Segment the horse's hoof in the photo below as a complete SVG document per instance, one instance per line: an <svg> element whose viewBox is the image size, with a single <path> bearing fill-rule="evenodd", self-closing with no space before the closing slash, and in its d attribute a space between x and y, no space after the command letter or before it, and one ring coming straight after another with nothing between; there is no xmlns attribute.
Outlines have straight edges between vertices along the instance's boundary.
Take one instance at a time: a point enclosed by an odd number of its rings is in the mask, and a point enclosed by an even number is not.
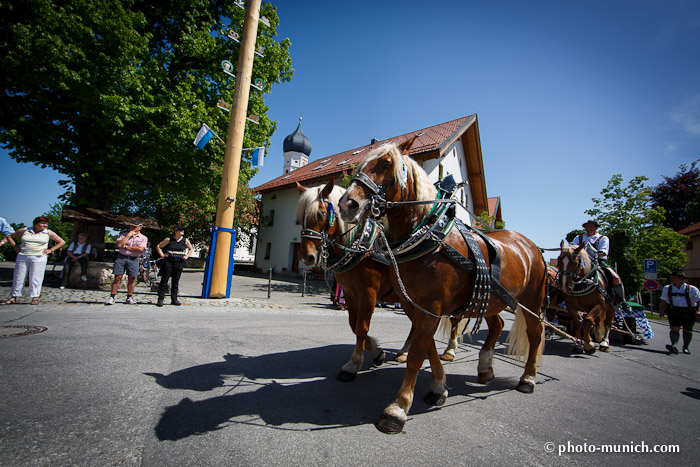
<svg viewBox="0 0 700 467"><path fill-rule="evenodd" d="M494 375L494 371L491 370L484 372L479 372L477 376L477 382L480 384L486 384L493 380L495 376Z"/></svg>
<svg viewBox="0 0 700 467"><path fill-rule="evenodd" d="M450 353L445 353L440 356L440 357L441 360L446 361L450 361L448 362L454 361L455 357L455 355Z"/></svg>
<svg viewBox="0 0 700 467"><path fill-rule="evenodd" d="M382 351L381 352L377 357L373 359L373 362L375 366L379 366L383 364L385 360L386 356L386 352Z"/></svg>
<svg viewBox="0 0 700 467"><path fill-rule="evenodd" d="M522 393L529 394L533 393L535 387L534 383L525 381L521 381L516 388L516 390Z"/></svg>
<svg viewBox="0 0 700 467"><path fill-rule="evenodd" d="M442 394L430 392L425 396L424 400L428 405L433 406L441 406L445 404L446 400L446 394Z"/></svg>
<svg viewBox="0 0 700 467"><path fill-rule="evenodd" d="M356 377L358 373L355 373L349 372L345 370L341 370L337 375L336 378L338 381L345 382L349 382L353 381Z"/></svg>
<svg viewBox="0 0 700 467"><path fill-rule="evenodd" d="M602 352L610 353L610 348L607 346L602 346L598 349Z"/></svg>
<svg viewBox="0 0 700 467"><path fill-rule="evenodd" d="M572 354L583 354L584 352L582 348L580 347L574 346L572 349Z"/></svg>
<svg viewBox="0 0 700 467"><path fill-rule="evenodd" d="M388 415L385 412L375 424L375 427L380 431L387 434L396 434L401 433L405 424L405 420L400 419L394 416Z"/></svg>
<svg viewBox="0 0 700 467"><path fill-rule="evenodd" d="M588 355L593 355L596 351L595 347L593 347L584 351Z"/></svg>
<svg viewBox="0 0 700 467"><path fill-rule="evenodd" d="M405 363L407 360L407 354L398 354L395 358L394 360L397 362L401 363Z"/></svg>

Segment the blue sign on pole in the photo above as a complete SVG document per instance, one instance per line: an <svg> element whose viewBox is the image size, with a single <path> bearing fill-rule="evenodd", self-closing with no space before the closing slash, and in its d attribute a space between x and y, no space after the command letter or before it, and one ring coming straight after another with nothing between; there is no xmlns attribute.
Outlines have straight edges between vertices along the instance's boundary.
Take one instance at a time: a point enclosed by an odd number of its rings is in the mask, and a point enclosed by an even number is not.
<svg viewBox="0 0 700 467"><path fill-rule="evenodd" d="M656 274L658 271L658 261L655 259L645 259L644 262L644 273L649 273Z"/></svg>

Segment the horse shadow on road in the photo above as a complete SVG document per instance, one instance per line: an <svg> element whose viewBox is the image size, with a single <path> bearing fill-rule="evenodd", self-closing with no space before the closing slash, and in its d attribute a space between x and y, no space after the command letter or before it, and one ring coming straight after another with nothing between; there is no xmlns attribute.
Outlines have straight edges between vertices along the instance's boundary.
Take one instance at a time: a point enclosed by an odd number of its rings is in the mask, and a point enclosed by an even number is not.
<svg viewBox="0 0 700 467"><path fill-rule="evenodd" d="M178 403L165 408L155 428L157 439L172 441L219 430L235 424L244 424L274 429L308 431L341 428L374 423L394 397L402 382L405 365L389 361L379 367L374 367L366 360L363 370L354 381L347 383L336 381L335 375L351 353L353 345L330 345L321 347L255 356L227 354L222 362L214 362L182 369L169 374L145 373L163 388L180 391L215 392L215 396L199 400L196 395L182 397ZM498 380L487 386L457 384L460 388L455 394L467 397L468 401L484 400L488 395L514 389L515 381ZM416 397L410 412L411 417L437 409L422 401L431 381L431 374L429 368L419 372L416 387ZM470 361L463 369L471 374L477 370ZM475 377L466 377L467 382L473 381Z"/></svg>

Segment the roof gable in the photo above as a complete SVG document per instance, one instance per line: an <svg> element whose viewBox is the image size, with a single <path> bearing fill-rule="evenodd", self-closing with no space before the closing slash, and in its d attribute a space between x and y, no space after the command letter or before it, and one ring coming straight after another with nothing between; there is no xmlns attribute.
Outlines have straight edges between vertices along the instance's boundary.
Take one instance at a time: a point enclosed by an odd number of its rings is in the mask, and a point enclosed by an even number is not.
<svg viewBox="0 0 700 467"><path fill-rule="evenodd" d="M296 182L308 184L314 181L326 180L332 176L339 176L353 165L362 162L369 151L389 142L394 142L399 144L415 135L419 135L408 154L416 159L434 153L439 156L450 144L458 139L476 120L476 115L470 115L450 121L390 138L312 161L306 165L272 180L255 188L256 192L261 193L283 189L295 184Z"/></svg>

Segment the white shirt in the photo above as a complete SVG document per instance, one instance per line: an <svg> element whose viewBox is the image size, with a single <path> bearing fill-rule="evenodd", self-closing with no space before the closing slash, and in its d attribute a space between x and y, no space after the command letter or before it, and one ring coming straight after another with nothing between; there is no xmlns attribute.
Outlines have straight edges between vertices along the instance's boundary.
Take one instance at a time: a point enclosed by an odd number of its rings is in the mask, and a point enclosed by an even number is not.
<svg viewBox="0 0 700 467"><path fill-rule="evenodd" d="M584 243L589 242L600 254L602 251L603 255L598 256L599 259L607 260L608 255L609 251L609 241L608 237L597 233L594 235L589 237L587 234L582 234L583 241ZM575 245L579 245L579 239L581 236L577 235L570 244Z"/></svg>
<svg viewBox="0 0 700 467"><path fill-rule="evenodd" d="M693 307L700 303L700 291L697 287L690 285L684 283L680 288L676 288L672 283L666 286L662 289L661 299L673 306L686 308L688 306L685 295L686 287L688 287L689 297L691 302L690 306ZM672 295L673 304L669 302L669 291L672 287L672 294L681 293L684 295Z"/></svg>

